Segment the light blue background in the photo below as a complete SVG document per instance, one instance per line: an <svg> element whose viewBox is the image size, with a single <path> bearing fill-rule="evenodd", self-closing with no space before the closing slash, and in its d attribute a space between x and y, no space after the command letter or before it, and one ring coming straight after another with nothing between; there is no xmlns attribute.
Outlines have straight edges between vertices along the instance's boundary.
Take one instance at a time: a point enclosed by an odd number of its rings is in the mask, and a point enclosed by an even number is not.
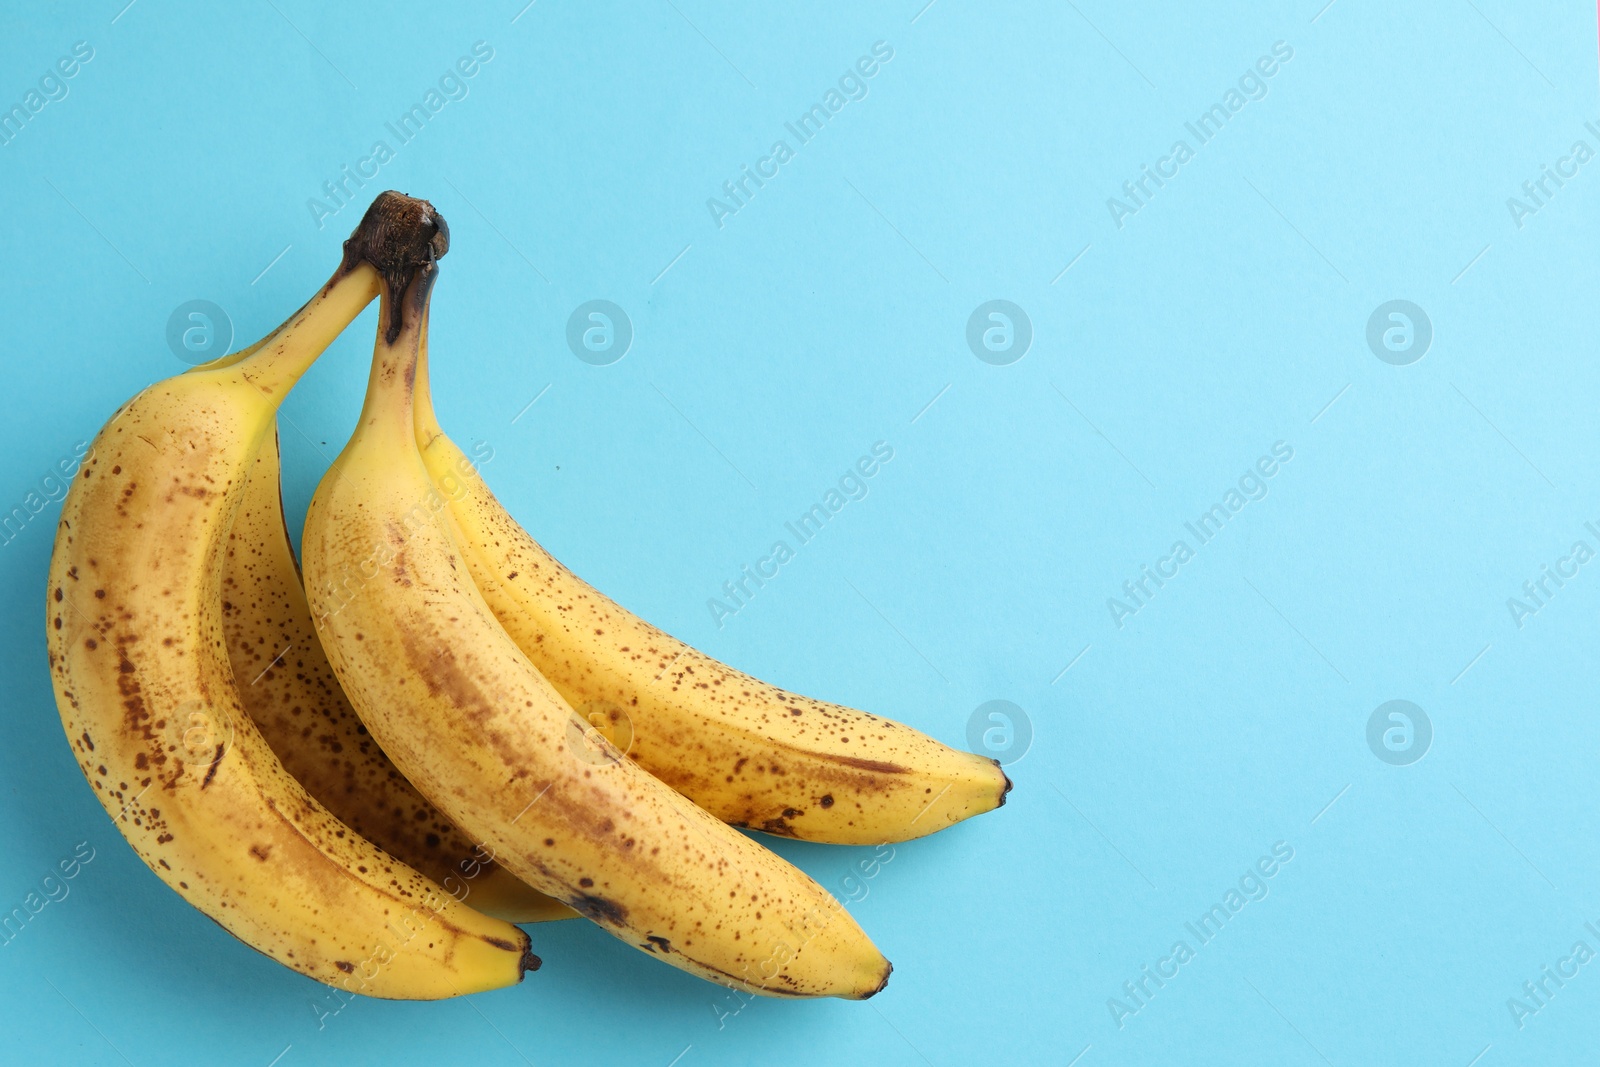
<svg viewBox="0 0 1600 1067"><path fill-rule="evenodd" d="M1496 0L1242 2L1177 16L1157 2L806 4L799 12L697 1L440 5L115 0L0 15L0 103L9 108L80 39L95 56L1 153L1 509L12 508L137 388L184 368L163 340L171 310L197 297L225 307L243 345L281 321L325 279L369 195L389 186L432 199L452 225L432 330L438 407L451 434L495 448L485 476L537 537L602 590L693 644L786 687L876 710L963 746L972 709L994 698L1024 707L1035 734L1004 810L899 849L852 908L898 969L870 1004L754 1002L733 1017L726 995L577 922L531 930L545 967L518 988L443 1004L355 1003L317 1028L317 986L229 939L144 870L76 773L53 710L39 621L55 503L0 550L5 726L0 741L0 912L14 907L81 840L96 858L0 955L4 1058L22 1063L963 1064L973 1062L1548 1065L1591 1061L1600 1013L1600 962L1591 962L1519 1030L1506 1002L1600 923L1600 562L1591 563L1519 629L1505 603L1599 521L1600 162L1592 162L1518 228L1505 202L1599 121L1594 9ZM375 314L369 310L287 400L284 439L292 524L357 416ZM721 629L705 604L879 439L896 451L871 486ZM306 204L481 39L495 56L347 208L318 229ZM1105 204L1280 39L1294 59L1121 230ZM720 230L705 204L880 39L895 58ZM1279 440L1295 457L1120 630L1105 604ZM1294 860L1121 1029L1106 1006L1280 840ZM595 368L565 347L567 315L595 297L626 308L637 334L624 360ZM991 367L966 348L967 315L993 297L1025 308L1035 340L1019 363ZM1435 339L1419 363L1392 367L1366 346L1368 315L1397 297L1426 309ZM1421 762L1391 767L1367 748L1367 717L1391 698L1425 708L1435 737ZM862 852L773 843L837 893Z"/></svg>

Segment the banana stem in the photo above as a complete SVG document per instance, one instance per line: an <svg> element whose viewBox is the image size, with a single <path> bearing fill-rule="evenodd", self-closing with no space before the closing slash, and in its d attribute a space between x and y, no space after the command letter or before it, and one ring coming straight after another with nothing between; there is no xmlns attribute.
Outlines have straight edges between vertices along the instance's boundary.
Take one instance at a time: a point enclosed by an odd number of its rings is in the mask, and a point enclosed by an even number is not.
<svg viewBox="0 0 1600 1067"><path fill-rule="evenodd" d="M414 426L418 441L424 448L442 433L431 398L431 385L429 376L428 339L427 321L425 316L422 327L414 389Z"/></svg>
<svg viewBox="0 0 1600 1067"><path fill-rule="evenodd" d="M342 268L322 291L251 353L232 366L219 368L215 373L240 375L254 384L267 402L276 407L288 391L332 342L379 293L380 273L369 263L362 262L349 270Z"/></svg>
<svg viewBox="0 0 1600 1067"><path fill-rule="evenodd" d="M344 245L344 257L339 268L317 295L268 337L238 353L224 357L189 372L204 374L233 368L258 387L268 402L276 405L310 365L386 285L397 292L407 289L421 265L431 264L448 251L448 227L428 202L389 190L378 195ZM392 341L399 326L396 318L387 331Z"/></svg>
<svg viewBox="0 0 1600 1067"><path fill-rule="evenodd" d="M361 425L368 432L393 438L391 444L403 453L416 450L415 411L423 337L425 333L432 287L437 276L437 265L431 262L418 267L406 287L399 291L387 277L382 280L378 331L368 386L361 416Z"/></svg>

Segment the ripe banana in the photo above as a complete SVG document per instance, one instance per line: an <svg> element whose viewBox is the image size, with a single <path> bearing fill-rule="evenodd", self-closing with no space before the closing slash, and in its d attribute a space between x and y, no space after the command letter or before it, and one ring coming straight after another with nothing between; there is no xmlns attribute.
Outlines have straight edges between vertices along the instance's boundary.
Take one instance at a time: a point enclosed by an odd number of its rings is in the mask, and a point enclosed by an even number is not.
<svg viewBox="0 0 1600 1067"><path fill-rule="evenodd" d="M534 540L499 503L465 455L441 430L430 401L425 345L416 385L416 435L431 476L445 492L466 566L492 611L525 655L577 712L644 768L725 822L790 837L837 844L876 844L920 837L1003 804L1011 784L996 761L947 747L913 728L854 709L791 694L720 663L635 616L577 577Z"/></svg>
<svg viewBox="0 0 1600 1067"><path fill-rule="evenodd" d="M390 193L380 196L346 245L344 261L325 287L248 358L226 367L179 375L144 390L108 422L64 503L47 588L47 635L54 688L67 737L96 796L149 867L182 896L247 944L313 979L381 998L434 999L516 984L536 962L523 931L458 903L445 890L349 831L288 775L244 712L225 648L220 587L224 546L255 454L262 447L284 394L331 341L377 294L381 277L402 277L421 255L430 260L445 240L428 204Z"/></svg>
<svg viewBox="0 0 1600 1067"><path fill-rule="evenodd" d="M843 907L808 877L653 778L602 738L591 748L581 720L519 650L485 604L460 557L443 494L433 486L416 444L413 405L420 342L435 270L424 266L409 289L386 284L368 395L357 428L313 498L302 543L306 588L330 661L352 704L392 760L440 809L495 850L498 861L524 881L564 901L612 934L672 965L718 982L765 995L868 997L884 986L891 968Z"/></svg>
<svg viewBox="0 0 1600 1067"><path fill-rule="evenodd" d="M380 848L439 883L456 898L489 915L512 922L537 922L576 916L571 909L522 883L494 862L411 786L361 725L332 672L311 618L281 506L279 442L275 432L259 451L244 488L243 499L229 535L223 567L222 608L227 649L244 708L289 773L345 825Z"/></svg>

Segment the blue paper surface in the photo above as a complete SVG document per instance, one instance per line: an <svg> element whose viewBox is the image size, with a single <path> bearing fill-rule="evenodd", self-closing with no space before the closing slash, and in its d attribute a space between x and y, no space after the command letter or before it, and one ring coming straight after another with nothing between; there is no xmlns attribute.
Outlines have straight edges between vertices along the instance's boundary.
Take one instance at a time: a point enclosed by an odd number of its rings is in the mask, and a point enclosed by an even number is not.
<svg viewBox="0 0 1600 1067"><path fill-rule="evenodd" d="M807 4L796 10L705 2L356 5L115 1L0 14L0 317L7 382L0 399L0 668L7 683L0 754L0 914L23 905L66 860L77 873L0 945L0 1007L9 1062L135 1063L1050 1064L1562 1064L1591 1062L1600 1010L1600 666L1600 370L1600 118L1594 9L1492 0L1242 2L1201 10L1144 2ZM330 1014L320 987L235 942L147 872L77 774L50 695L40 608L63 475L118 403L220 345L248 345L312 295L371 196L388 187L433 200L452 228L430 335L438 411L453 437L493 448L484 476L536 537L590 582L689 643L785 687L894 716L948 743L1002 754L1017 785L1005 808L874 859L872 850L767 842L842 897L897 968L871 1003L748 1001L649 959L584 922L531 928L544 968L513 989L432 1005L358 1000ZM284 407L285 492L292 528L357 417L375 320L370 309L309 374ZM804 541L788 526L840 487L847 501ZM734 587L782 541L793 554L763 586ZM874 447L893 454L870 479L840 483Z"/></svg>

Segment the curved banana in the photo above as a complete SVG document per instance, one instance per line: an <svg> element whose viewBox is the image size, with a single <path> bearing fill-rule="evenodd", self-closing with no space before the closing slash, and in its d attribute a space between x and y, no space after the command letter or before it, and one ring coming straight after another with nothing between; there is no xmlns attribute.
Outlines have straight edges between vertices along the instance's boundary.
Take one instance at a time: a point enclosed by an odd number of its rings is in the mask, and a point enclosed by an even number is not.
<svg viewBox="0 0 1600 1067"><path fill-rule="evenodd" d="M728 667L630 613L576 576L535 541L495 498L471 462L440 428L430 400L425 356L417 378L416 435L430 473L448 498L462 556L485 601L522 651L579 714L647 770L725 822L794 838L838 844L876 844L917 838L1002 805L1011 784L996 761L950 748L910 727L854 709L792 694Z"/></svg>
<svg viewBox="0 0 1600 1067"><path fill-rule="evenodd" d="M345 246L345 259L326 287L249 357L232 366L176 376L149 388L124 406L103 430L63 506L49 574L47 634L53 681L63 725L81 769L118 827L157 876L230 932L261 952L321 982L380 998L433 999L512 985L537 964L522 930L476 912L344 827L284 770L242 708L223 638L220 563L251 461L266 438L283 395L330 342L376 295L381 274L397 274L441 236L426 203L392 194L381 195Z"/></svg>
<svg viewBox="0 0 1600 1067"><path fill-rule="evenodd" d="M365 405L354 435L313 497L302 542L307 592L334 671L367 727L406 776L457 823L489 844L505 867L636 947L691 973L765 995L868 997L884 986L891 968L848 913L816 883L751 839L717 821L638 767L602 738L591 744L581 720L530 664L491 613L460 560L444 501L420 459L414 435L413 388L433 271L425 268L409 289L385 288L381 322L401 325L380 330Z"/></svg>
<svg viewBox="0 0 1600 1067"><path fill-rule="evenodd" d="M229 536L222 568L223 623L228 652L244 708L289 773L343 823L386 852L439 883L456 898L489 915L512 922L536 922L577 916L570 908L520 882L492 860L413 788L368 734L338 684L316 634L285 523L280 490L280 455L275 432L258 453L243 490L243 499Z"/></svg>

